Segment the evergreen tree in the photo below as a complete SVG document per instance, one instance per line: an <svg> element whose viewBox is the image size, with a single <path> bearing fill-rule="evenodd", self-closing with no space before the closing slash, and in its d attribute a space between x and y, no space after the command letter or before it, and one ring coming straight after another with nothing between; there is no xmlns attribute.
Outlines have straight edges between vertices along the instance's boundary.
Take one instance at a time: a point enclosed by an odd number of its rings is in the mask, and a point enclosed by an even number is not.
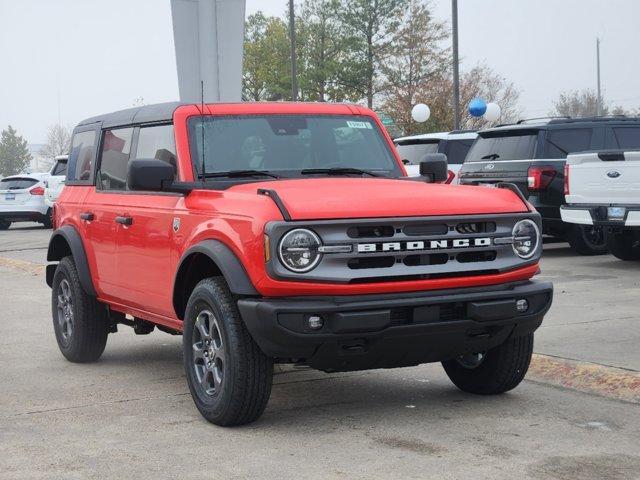
<svg viewBox="0 0 640 480"><path fill-rule="evenodd" d="M17 134L17 131L9 125L8 128L1 132L0 145L0 175L7 176L21 173L29 167L32 157L27 148L27 142L24 138Z"/></svg>

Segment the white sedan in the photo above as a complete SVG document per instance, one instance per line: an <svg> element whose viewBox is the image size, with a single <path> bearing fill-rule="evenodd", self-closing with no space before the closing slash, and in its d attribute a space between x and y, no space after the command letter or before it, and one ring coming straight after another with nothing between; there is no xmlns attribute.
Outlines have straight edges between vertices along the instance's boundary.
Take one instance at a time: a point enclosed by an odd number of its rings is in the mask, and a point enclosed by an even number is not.
<svg viewBox="0 0 640 480"><path fill-rule="evenodd" d="M47 228L51 228L51 216L50 207L44 202L45 180L49 177L50 173L33 173L9 176L0 180L0 230L7 230L13 222L27 221L43 223Z"/></svg>

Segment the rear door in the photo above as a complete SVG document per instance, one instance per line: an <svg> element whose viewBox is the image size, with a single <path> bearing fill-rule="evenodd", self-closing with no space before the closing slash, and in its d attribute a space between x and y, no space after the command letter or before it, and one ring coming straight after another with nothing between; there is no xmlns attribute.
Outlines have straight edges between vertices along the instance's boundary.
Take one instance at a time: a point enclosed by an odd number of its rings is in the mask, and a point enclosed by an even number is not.
<svg viewBox="0 0 640 480"><path fill-rule="evenodd" d="M468 153L460 171L460 182L466 184L492 186L499 182L508 182L516 184L523 193L527 194L527 175L528 169L540 146L539 136L540 130L519 128L511 130L497 130L480 132Z"/></svg>
<svg viewBox="0 0 640 480"><path fill-rule="evenodd" d="M102 131L95 178L95 185L90 188L84 200L82 211L78 213L83 218L84 228L84 237L89 246L87 251L99 294L104 300L119 301L117 264L116 257L116 237L118 230L116 220L120 210L119 203L125 187L126 171L133 134L133 128L128 127L106 130Z"/></svg>

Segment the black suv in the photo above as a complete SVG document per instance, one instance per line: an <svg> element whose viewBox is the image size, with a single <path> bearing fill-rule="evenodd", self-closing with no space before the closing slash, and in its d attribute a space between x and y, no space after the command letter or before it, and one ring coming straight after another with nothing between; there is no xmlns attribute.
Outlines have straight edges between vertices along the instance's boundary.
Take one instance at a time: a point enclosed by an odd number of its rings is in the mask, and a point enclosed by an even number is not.
<svg viewBox="0 0 640 480"><path fill-rule="evenodd" d="M510 182L517 185L531 204L541 213L543 222L543 233L566 239L577 252L587 255L606 253L607 249L602 227L568 224L561 221L560 207L564 202L564 167L567 154L584 151L611 149L640 149L640 117L612 116L614 117L560 118L522 120L512 125L504 125L482 131L471 148L460 171L460 183L487 186L500 182Z"/></svg>

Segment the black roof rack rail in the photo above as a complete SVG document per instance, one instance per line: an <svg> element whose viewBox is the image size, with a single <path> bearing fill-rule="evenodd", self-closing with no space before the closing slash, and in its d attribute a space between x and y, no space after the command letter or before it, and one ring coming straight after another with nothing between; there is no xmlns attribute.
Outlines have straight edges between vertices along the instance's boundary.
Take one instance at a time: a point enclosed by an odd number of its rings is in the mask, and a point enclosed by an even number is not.
<svg viewBox="0 0 640 480"><path fill-rule="evenodd" d="M527 122L538 120L545 120L564 119L569 120L573 118L569 116L544 116L542 117L535 117L531 118L521 119L516 122L516 124L523 124Z"/></svg>

